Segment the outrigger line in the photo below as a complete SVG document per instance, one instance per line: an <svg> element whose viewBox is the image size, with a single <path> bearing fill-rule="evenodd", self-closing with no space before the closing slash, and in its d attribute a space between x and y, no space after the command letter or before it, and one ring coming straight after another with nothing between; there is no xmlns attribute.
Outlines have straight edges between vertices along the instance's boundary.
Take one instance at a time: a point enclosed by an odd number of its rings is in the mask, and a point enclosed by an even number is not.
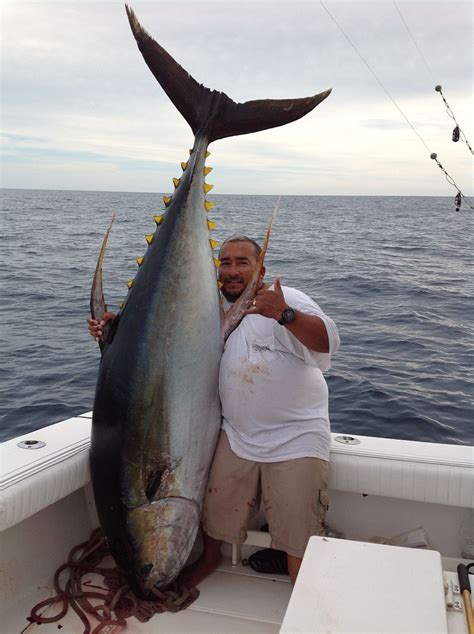
<svg viewBox="0 0 474 634"><path fill-rule="evenodd" d="M463 199L472 210L474 206L469 199L466 197L446 170L437 159L437 154L432 152L424 140L397 103L373 69L354 44L324 3L323 0L319 0L321 5L339 30L348 43L353 49L375 79L390 100L397 109L424 146L428 150L431 159L436 160L436 162L445 175L447 181L457 189L457 193L454 200L456 211L459 211Z"/></svg>
<svg viewBox="0 0 474 634"><path fill-rule="evenodd" d="M458 142L460 138L465 142L471 153L474 154L474 152L465 135L461 129L448 103L443 94L441 85L437 84L435 87L435 91L440 93L446 107L446 110L448 114L454 121L456 125L452 133L452 142ZM395 1L393 3L399 15L421 58L433 81L436 81L432 71L418 44L400 10L400 9Z"/></svg>
<svg viewBox="0 0 474 634"><path fill-rule="evenodd" d="M436 92L439 92L446 107L446 111L456 125L453 131L452 138L455 144L461 138L467 146L472 155L474 153L464 133L461 129L454 114L444 96L441 89L441 87L438 83L435 87ZM394 2L395 7L411 39L423 62L433 81L436 81L434 76L420 48L403 16L397 3Z"/></svg>
<svg viewBox="0 0 474 634"><path fill-rule="evenodd" d="M452 142L458 142L460 138L467 146L473 156L474 152L467 138L464 133L461 129L449 105L442 92L442 86L438 84L435 88L436 92L439 92L445 104L447 113L454 121L456 125L452 133Z"/></svg>

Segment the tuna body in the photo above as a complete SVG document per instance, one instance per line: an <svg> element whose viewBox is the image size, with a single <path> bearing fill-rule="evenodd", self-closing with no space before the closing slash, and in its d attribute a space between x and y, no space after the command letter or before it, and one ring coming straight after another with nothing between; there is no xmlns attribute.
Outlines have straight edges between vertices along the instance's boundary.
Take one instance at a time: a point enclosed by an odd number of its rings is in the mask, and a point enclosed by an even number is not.
<svg viewBox="0 0 474 634"><path fill-rule="evenodd" d="M206 212L204 180L205 157L208 144L216 140L284 125L307 114L330 94L330 90L309 97L293 99L267 99L237 103L223 93L208 89L190 76L141 26L132 10L126 7L133 35L148 67L190 126L195 136L194 148L164 218L148 249L123 308L111 328L106 328L100 343L102 354L94 405L91 456L91 474L98 515L113 555L139 595L146 596L152 587L163 588L176 578L187 559L197 532L204 489L220 425L220 406L218 394L218 370L223 347L220 303ZM103 297L101 268L105 247L105 239L96 270L91 296L91 314L99 320L107 308ZM236 309L233 328L241 316Z"/></svg>
<svg viewBox="0 0 474 634"><path fill-rule="evenodd" d="M139 586L135 589L144 595L151 586L164 587L174 579L184 565L195 539L206 478L220 425L220 407L218 393L218 371L222 348L220 306L215 269L204 203L204 167L206 140L197 141L187 168L163 222L147 252L122 311L105 347L99 373L94 407L91 464L93 487L101 523L117 562Z"/></svg>

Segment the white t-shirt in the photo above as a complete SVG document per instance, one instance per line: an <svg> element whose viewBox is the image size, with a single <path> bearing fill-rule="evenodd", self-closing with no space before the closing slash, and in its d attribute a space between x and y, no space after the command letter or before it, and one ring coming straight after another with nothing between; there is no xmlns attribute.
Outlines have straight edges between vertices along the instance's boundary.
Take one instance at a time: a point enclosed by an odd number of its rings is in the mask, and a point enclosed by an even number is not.
<svg viewBox="0 0 474 634"><path fill-rule="evenodd" d="M226 342L220 367L219 386L223 412L222 426L228 437L232 449L239 457L259 462L274 462L303 457L313 457L329 460L330 430L328 411L328 390L322 371L329 369L331 356L339 348L339 336L334 322L324 314L318 305L305 294L293 288L282 287L287 304L297 310L321 317L326 325L329 341L329 353L312 352L275 320L258 315L247 315Z"/></svg>

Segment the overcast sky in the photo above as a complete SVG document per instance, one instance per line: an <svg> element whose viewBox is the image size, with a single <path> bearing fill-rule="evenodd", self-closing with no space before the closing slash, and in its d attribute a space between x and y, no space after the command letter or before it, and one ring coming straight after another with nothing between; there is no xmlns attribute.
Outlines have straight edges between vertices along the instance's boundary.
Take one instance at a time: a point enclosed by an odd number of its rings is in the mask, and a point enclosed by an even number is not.
<svg viewBox="0 0 474 634"><path fill-rule="evenodd" d="M213 193L344 195L455 195L428 152L319 2L230 2L176 2L130 1L142 25L200 83L228 94L235 101L309 96L332 86L332 95L303 119L283 127L249 135L220 140L210 146ZM136 46L121 2L53 1L2 3L2 185L8 188L29 188L168 192L194 140L190 129L152 76ZM450 141L454 124L434 86L438 82L464 132L474 148L472 73L473 16L471 2L390 1L366 2L325 2L326 6L421 136L466 195L472 195L472 156L465 144ZM428 64L428 71L399 14L397 6Z"/></svg>

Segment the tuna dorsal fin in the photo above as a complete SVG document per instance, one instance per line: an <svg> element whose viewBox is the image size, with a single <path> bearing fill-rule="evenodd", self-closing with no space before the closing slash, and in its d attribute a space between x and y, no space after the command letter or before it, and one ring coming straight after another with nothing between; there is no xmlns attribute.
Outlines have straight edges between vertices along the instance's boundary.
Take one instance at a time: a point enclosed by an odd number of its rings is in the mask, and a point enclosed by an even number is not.
<svg viewBox="0 0 474 634"><path fill-rule="evenodd" d="M111 221L103 239L92 283L90 298L90 308L92 319L100 320L107 310L103 289L102 267L110 232L115 218L115 214L113 214ZM103 330L103 334L102 339L99 343L101 351L107 338L110 324L106 324Z"/></svg>
<svg viewBox="0 0 474 634"><path fill-rule="evenodd" d="M133 34L146 63L171 100L189 124L195 135L199 132L205 132L209 142L227 137L250 133L284 125L303 117L330 94L330 89L316 95L303 98L289 99L267 99L236 103L224 93L209 89L200 84L167 53L143 28L138 21L132 9L126 4L127 14Z"/></svg>

